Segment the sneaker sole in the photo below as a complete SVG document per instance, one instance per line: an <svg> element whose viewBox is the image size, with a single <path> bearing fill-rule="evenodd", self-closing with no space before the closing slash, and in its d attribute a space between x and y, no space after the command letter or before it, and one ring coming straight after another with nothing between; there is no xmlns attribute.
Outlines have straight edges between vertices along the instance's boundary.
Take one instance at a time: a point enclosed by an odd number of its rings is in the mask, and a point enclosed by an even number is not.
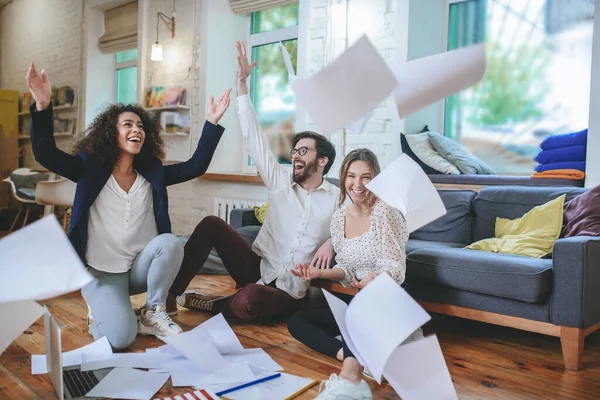
<svg viewBox="0 0 600 400"><path fill-rule="evenodd" d="M138 324L138 334L142 335L151 336L164 336L166 335L162 335L154 329L150 327L148 327L140 322ZM173 333L169 335L174 335L183 332L176 332L178 333Z"/></svg>

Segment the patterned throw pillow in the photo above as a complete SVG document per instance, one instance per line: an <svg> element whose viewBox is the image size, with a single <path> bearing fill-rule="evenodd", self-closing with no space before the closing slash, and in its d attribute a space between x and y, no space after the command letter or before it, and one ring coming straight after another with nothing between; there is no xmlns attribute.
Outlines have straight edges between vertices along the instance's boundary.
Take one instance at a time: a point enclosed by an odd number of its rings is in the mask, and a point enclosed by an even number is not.
<svg viewBox="0 0 600 400"><path fill-rule="evenodd" d="M442 136L440 134L433 132L428 132L429 139L432 146L440 155L453 164L464 174L469 174L492 175L496 173L481 160L468 151L465 147L456 141Z"/></svg>

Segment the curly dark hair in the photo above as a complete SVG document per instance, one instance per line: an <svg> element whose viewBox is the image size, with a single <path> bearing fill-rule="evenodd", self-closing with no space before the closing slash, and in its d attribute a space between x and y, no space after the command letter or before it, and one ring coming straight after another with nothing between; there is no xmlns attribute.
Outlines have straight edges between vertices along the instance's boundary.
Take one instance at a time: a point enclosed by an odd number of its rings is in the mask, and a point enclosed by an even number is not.
<svg viewBox="0 0 600 400"><path fill-rule="evenodd" d="M137 114L140 118L144 128L145 136L145 140L140 152L135 157L136 162L145 165L149 165L154 158L164 159L163 141L160 135L162 129L158 121L154 118L142 107L136 104L126 104L118 103L110 105L96 117L86 130L85 137L80 140L74 145L73 154L84 153L91 155L103 164L114 166L119 158L121 151L118 145L118 139L117 124L119 115L125 112L131 112Z"/></svg>

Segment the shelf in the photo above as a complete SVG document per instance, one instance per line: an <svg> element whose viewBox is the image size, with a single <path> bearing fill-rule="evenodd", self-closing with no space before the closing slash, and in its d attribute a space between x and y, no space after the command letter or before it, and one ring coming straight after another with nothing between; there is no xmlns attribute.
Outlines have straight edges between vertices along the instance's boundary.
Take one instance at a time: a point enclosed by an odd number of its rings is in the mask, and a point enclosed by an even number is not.
<svg viewBox="0 0 600 400"><path fill-rule="evenodd" d="M70 110L75 109L78 107L74 105L60 105L62 106L57 106L53 107L53 111ZM18 114L19 116L24 115L28 115L31 113L28 111L24 112L19 112Z"/></svg>
<svg viewBox="0 0 600 400"><path fill-rule="evenodd" d="M175 105L173 106L169 106L150 108L144 108L145 110L150 112L155 111L160 111L179 110L190 110L191 108L190 106L184 105Z"/></svg>
<svg viewBox="0 0 600 400"><path fill-rule="evenodd" d="M54 134L55 137L61 137L74 136L74 134L70 133L59 132ZM30 140L31 139L30 135L19 135L18 139L26 140Z"/></svg>
<svg viewBox="0 0 600 400"><path fill-rule="evenodd" d="M245 174L244 175L238 174L214 173L206 173L198 178L202 180L220 181L231 182L244 183L263 184L263 180L259 175L255 175Z"/></svg>
<svg viewBox="0 0 600 400"><path fill-rule="evenodd" d="M189 137L190 134L189 133L181 132L176 132L172 133L163 133L160 135L165 136L174 136L185 137Z"/></svg>

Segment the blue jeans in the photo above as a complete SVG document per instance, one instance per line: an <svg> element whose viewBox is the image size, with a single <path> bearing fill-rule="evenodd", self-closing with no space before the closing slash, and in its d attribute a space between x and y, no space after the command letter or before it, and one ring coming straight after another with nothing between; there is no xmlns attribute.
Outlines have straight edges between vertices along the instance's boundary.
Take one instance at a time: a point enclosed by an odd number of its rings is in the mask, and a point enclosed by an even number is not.
<svg viewBox="0 0 600 400"><path fill-rule="evenodd" d="M89 271L96 279L81 289L83 297L92 310L93 322L90 331L96 341L105 335L112 347L116 349L123 349L128 347L134 340L137 334L137 320L130 301L130 295L147 292L147 304L149 308L159 305L165 305L168 291L180 268L183 257L183 247L177 237L172 234L161 234L150 241L134 261L132 267L129 271L121 273L109 273L88 267Z"/></svg>

